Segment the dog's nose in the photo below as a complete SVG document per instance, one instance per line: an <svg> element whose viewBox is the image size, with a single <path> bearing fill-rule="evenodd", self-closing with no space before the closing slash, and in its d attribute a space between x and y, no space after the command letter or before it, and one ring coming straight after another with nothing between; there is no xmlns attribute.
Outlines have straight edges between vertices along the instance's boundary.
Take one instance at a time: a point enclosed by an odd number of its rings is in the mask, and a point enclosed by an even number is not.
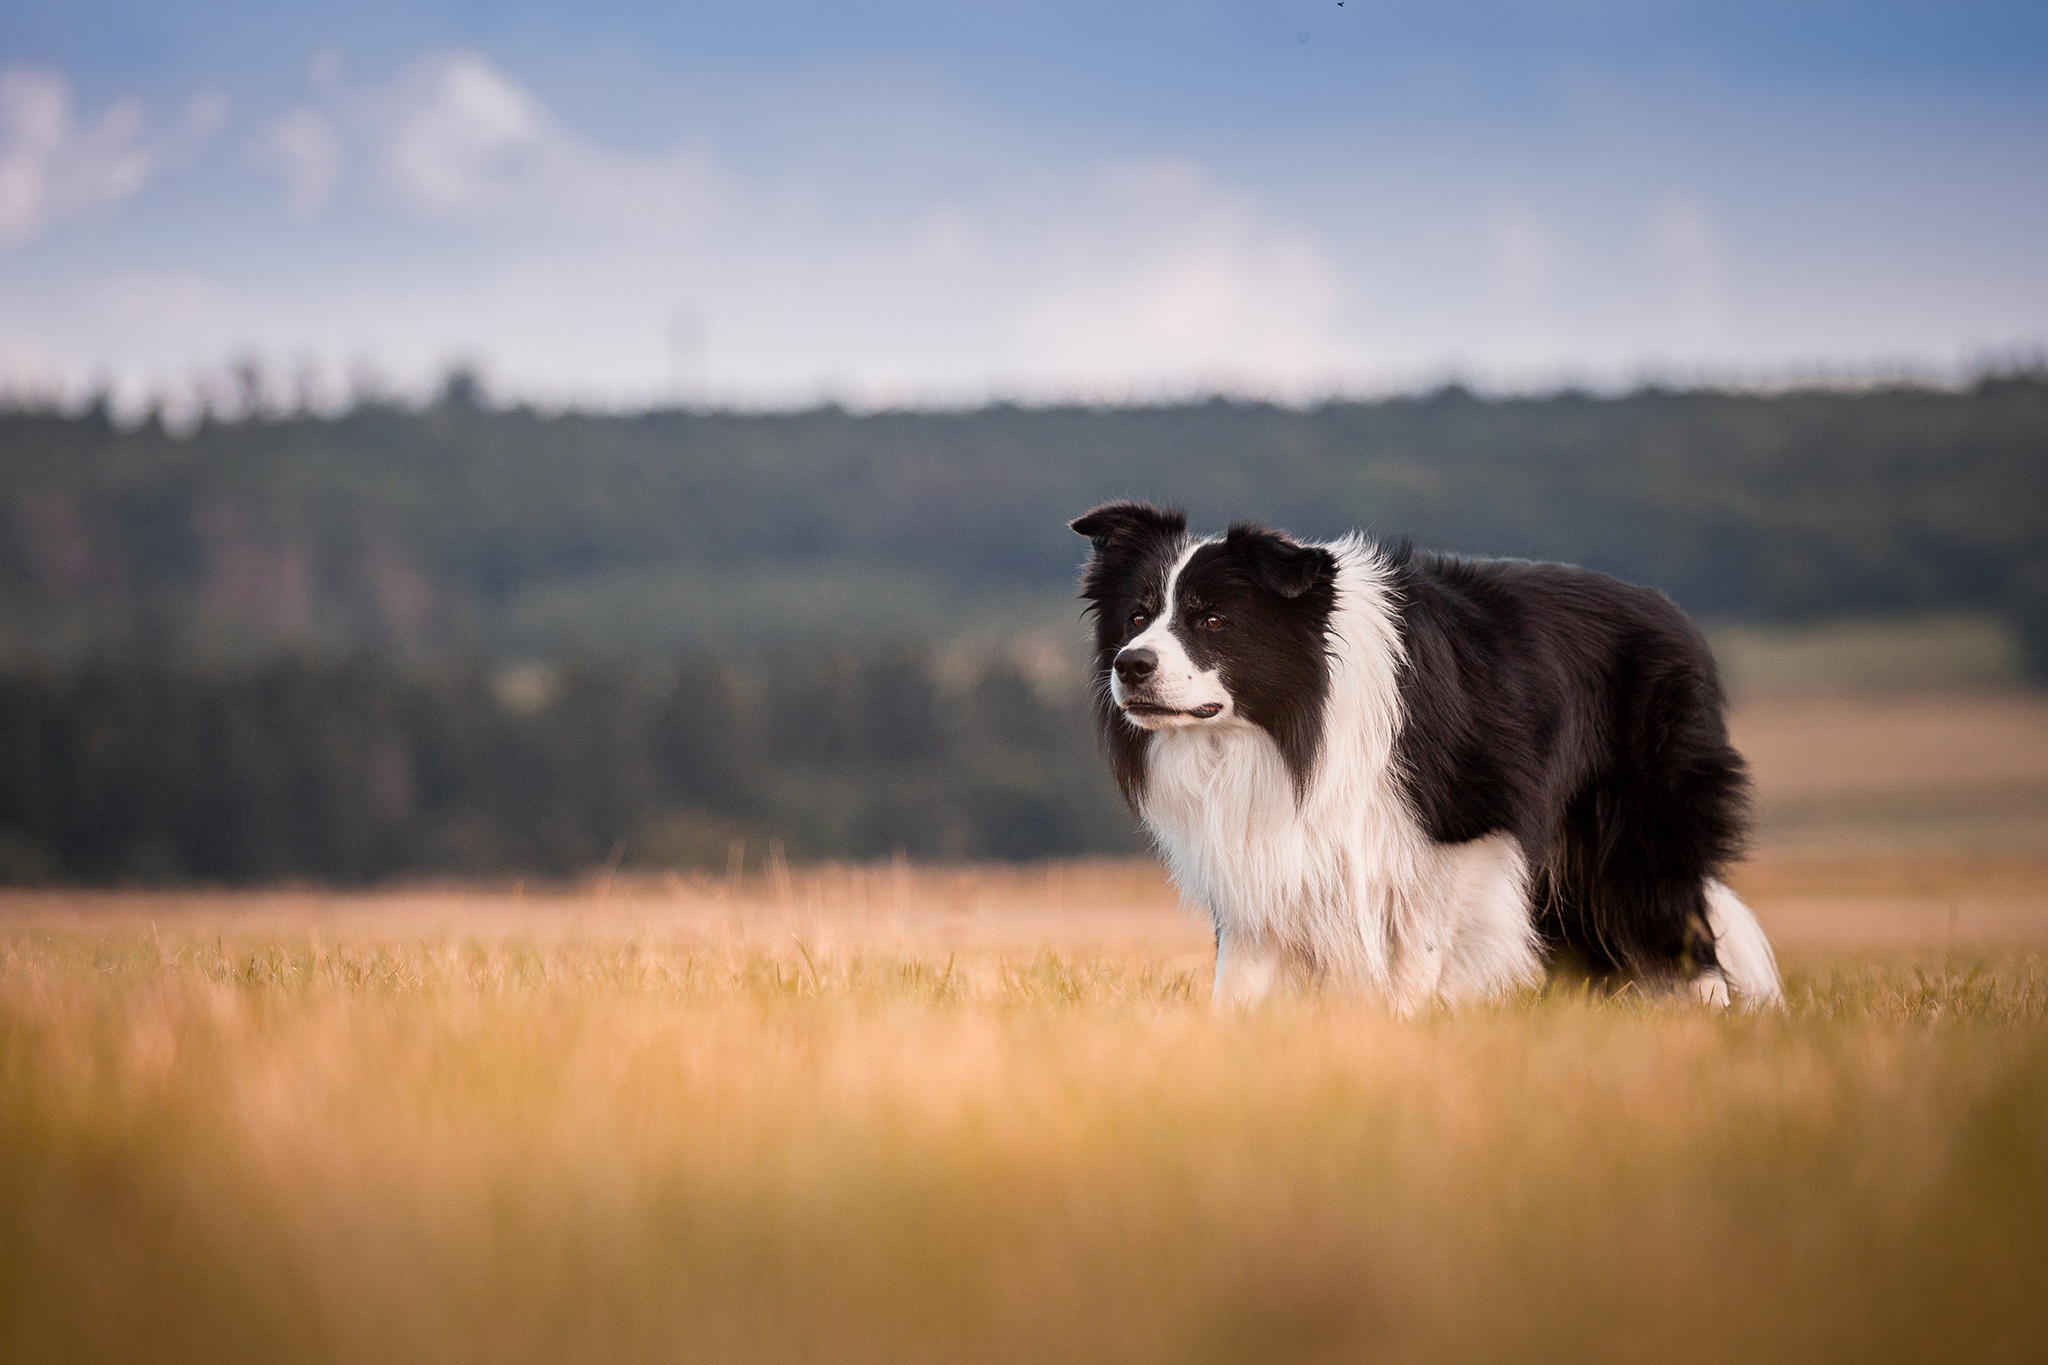
<svg viewBox="0 0 2048 1365"><path fill-rule="evenodd" d="M1128 686L1134 686L1142 682L1155 672L1158 664L1157 652L1149 648L1130 648L1122 651L1114 659L1114 667L1117 677Z"/></svg>

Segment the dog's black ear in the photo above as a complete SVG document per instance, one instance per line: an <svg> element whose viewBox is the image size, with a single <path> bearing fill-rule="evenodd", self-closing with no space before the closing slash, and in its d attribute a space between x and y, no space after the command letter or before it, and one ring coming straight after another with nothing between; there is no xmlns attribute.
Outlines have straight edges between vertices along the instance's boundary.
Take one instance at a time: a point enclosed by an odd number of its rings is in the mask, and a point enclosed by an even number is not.
<svg viewBox="0 0 2048 1365"><path fill-rule="evenodd" d="M1185 514L1176 509L1164 509L1139 501L1121 500L1100 505L1070 523L1071 530L1090 538L1097 550L1117 542L1144 536L1178 536L1186 532Z"/></svg>
<svg viewBox="0 0 2048 1365"><path fill-rule="evenodd" d="M1335 576L1336 565L1334 554L1321 547L1303 545L1288 536L1248 521L1232 525L1225 536L1224 552L1245 564L1256 581L1279 596L1292 599L1301 597Z"/></svg>

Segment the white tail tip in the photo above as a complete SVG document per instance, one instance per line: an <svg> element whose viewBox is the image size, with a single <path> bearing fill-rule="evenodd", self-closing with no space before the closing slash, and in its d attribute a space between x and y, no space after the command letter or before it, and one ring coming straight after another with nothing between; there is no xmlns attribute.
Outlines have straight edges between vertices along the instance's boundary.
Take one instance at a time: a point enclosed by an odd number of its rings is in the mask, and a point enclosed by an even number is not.
<svg viewBox="0 0 2048 1365"><path fill-rule="evenodd" d="M1725 984L1722 1002L1731 994L1735 1001L1751 1009L1783 1006L1783 990L1773 950L1754 914L1726 885L1715 879L1706 885L1708 922L1714 936L1721 977Z"/></svg>

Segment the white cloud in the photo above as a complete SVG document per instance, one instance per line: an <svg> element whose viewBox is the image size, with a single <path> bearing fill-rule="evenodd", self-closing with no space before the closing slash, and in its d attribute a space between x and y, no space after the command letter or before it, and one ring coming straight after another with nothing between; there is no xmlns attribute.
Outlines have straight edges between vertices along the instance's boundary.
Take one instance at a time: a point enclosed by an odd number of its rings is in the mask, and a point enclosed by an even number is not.
<svg viewBox="0 0 2048 1365"><path fill-rule="evenodd" d="M1044 376L1120 374L1152 380L1234 375L1266 377L1335 368L1348 350L1332 324L1343 286L1325 245L1311 232L1275 221L1247 201L1220 188L1200 167L1182 158L1108 168L1099 179L1097 195L1069 204L1064 220L1048 225L1068 235L1017 321L1018 358L1024 371Z"/></svg>
<svg viewBox="0 0 2048 1365"><path fill-rule="evenodd" d="M414 208L431 215L472 211L503 201L528 177L559 138L538 101L482 58L470 53L458 53L426 63L404 78L394 96L394 115L384 150L386 174Z"/></svg>
<svg viewBox="0 0 2048 1365"><path fill-rule="evenodd" d="M348 185L367 192L361 206L459 225L572 225L593 232L658 234L699 222L724 189L724 176L707 152L689 144L653 154L604 147L572 132L528 89L480 54L457 50L420 57L383 83L352 84L338 54L324 50L310 62L307 79L311 99L274 120L253 146L256 162L279 177L293 218L318 218Z"/></svg>
<svg viewBox="0 0 2048 1365"><path fill-rule="evenodd" d="M155 155L143 144L144 120L140 104L129 99L110 106L91 125L74 124L69 83L57 73L19 67L0 72L0 247L17 246L34 239L53 223L120 203L140 190L158 164Z"/></svg>
<svg viewBox="0 0 2048 1365"><path fill-rule="evenodd" d="M1466 374L1482 383L1628 376L1637 366L1895 351L1943 354L1963 340L2037 334L2044 283L2024 234L1942 219L1941 241L1896 237L1897 253L1951 251L1983 288L1923 288L1918 304L1832 248L1845 235L1894 231L1898 214L1792 220L1708 176L1713 198L1668 194L1675 158L1637 175L1404 154L1361 140L1287 169L1177 155L1105 164L1095 146L986 124L965 101L855 84L822 90L789 80L772 91L780 124L721 159L693 140L648 150L593 138L481 54L444 51L364 82L328 52L311 61L302 98L251 122L250 156L193 173L177 233L111 238L106 256L52 270L31 252L0 260L0 376L62 368L75 388L108 371L145 393L240 353L324 357L331 368L368 356L403 389L423 393L452 355L478 358L498 392L546 401L633 403L674 396L740 403L972 401L985 395L1170 394L1209 386L1289 396ZM224 99L203 93L154 128L131 100L80 119L61 76L12 71L0 87L0 244L24 242L62 219L122 201L146 181L173 178L229 119ZM300 231L243 221L248 199L221 177L249 173L272 175Z"/></svg>
<svg viewBox="0 0 2048 1365"><path fill-rule="evenodd" d="M267 130L258 146L259 159L279 173L285 182L288 210L294 218L303 220L316 217L326 208L343 173L345 154L342 141L329 120L317 110L303 105L284 115Z"/></svg>
<svg viewBox="0 0 2048 1365"><path fill-rule="evenodd" d="M599 144L572 131L532 92L474 52L424 57L385 82L352 87L335 62L321 61L312 99L271 125L260 146L298 216L315 216L337 195L369 192L355 207L431 221L477 244L458 272L387 288L357 280L338 296L297 305L340 336L330 355L373 349L418 383L450 354L484 357L503 388L542 397L655 398L675 388L741 401L802 400L824 389L854 403L1212 381L1267 388L1302 370L1326 377L1350 356L1333 321L1343 288L1327 247L1312 231L1282 222L1187 158L1064 168L983 160L936 196L919 193L916 174L866 166L842 182L822 173L740 178L694 144L643 153ZM694 318L688 357L678 359L674 317ZM324 288L324 272L294 279L293 290ZM278 326L251 319L252 338Z"/></svg>
<svg viewBox="0 0 2048 1365"><path fill-rule="evenodd" d="M187 99L182 111L180 132L188 143L195 146L206 142L225 129L230 119L230 105L226 95L218 90L207 89L196 92Z"/></svg>
<svg viewBox="0 0 2048 1365"><path fill-rule="evenodd" d="M307 82L310 88L318 94L331 97L344 93L347 85L347 68L344 60L338 51L329 48L318 51L309 61L307 71Z"/></svg>
<svg viewBox="0 0 2048 1365"><path fill-rule="evenodd" d="M388 189L403 208L430 218L483 218L580 223L623 232L652 227L657 230L698 221L719 194L721 174L707 152L689 145L650 155L600 146L567 130L533 93L479 54L459 50L420 59L383 86L360 91L343 102L357 135L368 143Z"/></svg>

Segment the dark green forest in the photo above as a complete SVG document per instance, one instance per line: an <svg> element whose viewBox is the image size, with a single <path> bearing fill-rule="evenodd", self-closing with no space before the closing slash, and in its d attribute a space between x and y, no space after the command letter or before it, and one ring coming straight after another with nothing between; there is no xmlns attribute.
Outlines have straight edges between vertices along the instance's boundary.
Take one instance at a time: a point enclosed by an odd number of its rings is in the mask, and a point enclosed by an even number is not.
<svg viewBox="0 0 2048 1365"><path fill-rule="evenodd" d="M399 874L573 873L602 864L725 867L734 840L745 840L757 860L774 838L795 858L886 855L895 848L924 859L1015 858L1137 848L1136 831L1096 758L1082 697L1046 701L1026 676L1000 661L945 684L928 651L888 647L771 656L743 669L703 656L655 667L572 661L549 671L544 692L521 698L478 664L406 669L375 661L283 662L225 678L140 662L0 679L0 881L265 881L297 876L356 883Z"/></svg>
<svg viewBox="0 0 2048 1365"><path fill-rule="evenodd" d="M1358 528L1444 550L1574 560L1665 589L1706 620L1776 622L1943 611L1997 612L2015 625L2037 677L2048 677L2048 376L2018 373L1955 390L1920 387L1778 393L1668 392L1485 400L1463 390L1302 410L1224 400L1157 408L985 408L974 412L549 414L490 405L460 376L424 409L367 401L337 416L256 412L183 431L113 422L106 408L0 410L0 881L231 881L521 872L563 876L597 864L723 866L733 841L784 840L792 857L1025 857L1132 849L1136 833L1100 770L1074 668L1081 632L1071 586L1083 546L1064 523L1098 500L1133 495L1187 506L1198 528L1250 516L1314 537Z"/></svg>
<svg viewBox="0 0 2048 1365"><path fill-rule="evenodd" d="M1963 609L2029 614L2048 586L2048 376L1990 377L1963 391L1916 388L1781 393L1663 392L1485 400L1463 391L1301 410L1227 401L1158 408L986 408L973 412L545 414L486 406L460 381L424 411L366 402L337 417L258 414L174 435L155 422L123 430L103 410L0 412L0 645L15 662L60 662L114 651L202 661L267 657L279 650L548 659L571 649L636 658L838 639L998 637L1027 627L1074 638L1071 586L1080 547L1064 523L1100 499L1131 495L1184 504L1200 527L1252 516L1308 536L1362 529L1448 551L1572 560L1663 588L1703 618L1760 620Z"/></svg>

